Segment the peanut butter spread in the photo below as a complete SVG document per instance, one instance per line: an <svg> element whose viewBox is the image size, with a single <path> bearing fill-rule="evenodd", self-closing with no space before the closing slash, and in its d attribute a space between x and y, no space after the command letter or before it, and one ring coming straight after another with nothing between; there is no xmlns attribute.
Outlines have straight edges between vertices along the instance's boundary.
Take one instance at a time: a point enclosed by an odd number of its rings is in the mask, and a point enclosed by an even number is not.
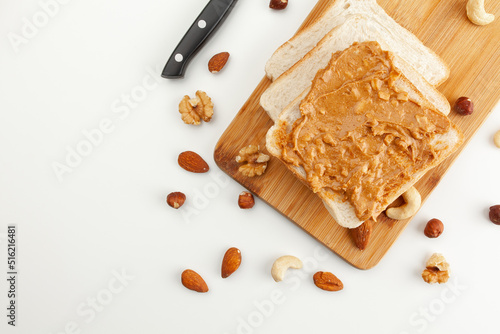
<svg viewBox="0 0 500 334"><path fill-rule="evenodd" d="M392 54L382 50L377 42L366 42L353 45L344 51L334 54L327 68L318 72L309 93L300 106L301 118L294 122L291 131L282 130L279 141L283 160L291 165L303 167L307 175L307 181L314 192L329 189L351 203L360 221L377 217L388 205L387 201L396 194L402 185L427 168L443 153L433 145L435 137L449 131L451 124L447 117L426 102L421 104L411 99L407 91L417 92L405 77L394 67Z"/></svg>

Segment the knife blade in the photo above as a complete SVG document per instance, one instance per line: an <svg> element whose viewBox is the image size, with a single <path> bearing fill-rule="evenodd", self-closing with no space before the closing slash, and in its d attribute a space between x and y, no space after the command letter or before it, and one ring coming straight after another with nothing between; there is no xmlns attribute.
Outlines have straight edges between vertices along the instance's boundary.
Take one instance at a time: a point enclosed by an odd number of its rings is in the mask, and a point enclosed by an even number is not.
<svg viewBox="0 0 500 334"><path fill-rule="evenodd" d="M188 63L204 44L207 40L217 29L227 16L235 4L237 0L211 0L199 15L176 47L166 64L161 75L165 78L183 78Z"/></svg>

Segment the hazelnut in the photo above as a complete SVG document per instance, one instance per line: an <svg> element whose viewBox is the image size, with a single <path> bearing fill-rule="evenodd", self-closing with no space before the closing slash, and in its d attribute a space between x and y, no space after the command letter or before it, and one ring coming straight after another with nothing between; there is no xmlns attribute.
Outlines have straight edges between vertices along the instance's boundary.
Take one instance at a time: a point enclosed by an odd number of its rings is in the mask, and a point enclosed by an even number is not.
<svg viewBox="0 0 500 334"><path fill-rule="evenodd" d="M461 97L456 100L454 107L454 110L458 113L462 115L470 115L473 113L474 109L474 105L472 101L468 98L466 97Z"/></svg>
<svg viewBox="0 0 500 334"><path fill-rule="evenodd" d="M269 7L272 9L279 10L285 9L286 8L288 4L288 0L271 0L270 3Z"/></svg>
<svg viewBox="0 0 500 334"><path fill-rule="evenodd" d="M244 191L246 192L243 192L239 195L238 204L241 209L249 209L253 207L255 203L253 195L251 193Z"/></svg>
<svg viewBox="0 0 500 334"><path fill-rule="evenodd" d="M167 197L167 204L173 208L176 209L180 208L184 203L186 199L186 195L181 192L171 192Z"/></svg>
<svg viewBox="0 0 500 334"><path fill-rule="evenodd" d="M492 222L497 225L500 225L500 205L490 206L489 217L491 221Z"/></svg>
<svg viewBox="0 0 500 334"><path fill-rule="evenodd" d="M444 229L444 226L442 222L438 219L433 219L429 220L424 230L424 234L429 238L435 238L439 237L442 233Z"/></svg>

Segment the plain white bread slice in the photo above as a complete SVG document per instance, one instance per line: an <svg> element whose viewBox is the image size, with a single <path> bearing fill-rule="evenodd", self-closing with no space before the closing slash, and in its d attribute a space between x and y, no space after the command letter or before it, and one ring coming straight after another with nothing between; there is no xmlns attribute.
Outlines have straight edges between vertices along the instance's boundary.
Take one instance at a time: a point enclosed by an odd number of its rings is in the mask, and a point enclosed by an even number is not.
<svg viewBox="0 0 500 334"><path fill-rule="evenodd" d="M300 104L310 90L306 90L287 106L279 116L275 124L268 132L266 138L266 145L267 149L271 154L284 162L287 167L303 182L307 185L305 170L301 167L293 166L283 161L279 142L282 137L282 130L284 126L288 133L295 121L301 117ZM401 185L395 193L390 198L384 199L384 203L390 204L408 189L416 182L430 169L436 166L452 153L461 143L463 139L462 135L456 126L452 122L451 130L434 138L433 145L442 152L439 159L430 164L422 171L416 174L407 182ZM354 228L364 223L356 215L353 206L338 194L328 189L323 188L318 193L329 212L337 223L343 227ZM406 78L404 74L395 82L397 87L407 92L410 99L417 102L423 106L432 108L432 104L427 98L426 94L421 91ZM401 62L395 56L394 63L395 66L400 66Z"/></svg>
<svg viewBox="0 0 500 334"><path fill-rule="evenodd" d="M362 15L352 15L344 23L330 31L321 41L300 60L273 82L261 96L260 103L263 108L273 120L277 119L282 110L290 103L303 91L309 88L318 70L325 67L330 60L331 54L346 49L355 42L377 41L383 50L393 52L397 57L399 63L397 67L401 69L407 78L416 86L418 90L423 92L426 96L438 110L447 115L450 110L450 105L446 98L431 85L427 81L422 73L425 73L429 60L425 53L421 53L418 57L414 58L418 50L413 43L407 43L399 36L389 33L388 29L381 26L374 20Z"/></svg>
<svg viewBox="0 0 500 334"><path fill-rule="evenodd" d="M266 64L265 68L267 76L272 80L276 79L298 61L307 53L332 29L345 23L351 16L360 14L370 19L375 29L387 38L394 39L397 43L413 49L414 53L404 59L418 70L430 84L436 86L445 81L449 75L449 69L439 56L424 45L418 38L395 21L377 4L376 0L333 0L329 6L316 21L298 33L275 51ZM392 51L397 52L398 46Z"/></svg>

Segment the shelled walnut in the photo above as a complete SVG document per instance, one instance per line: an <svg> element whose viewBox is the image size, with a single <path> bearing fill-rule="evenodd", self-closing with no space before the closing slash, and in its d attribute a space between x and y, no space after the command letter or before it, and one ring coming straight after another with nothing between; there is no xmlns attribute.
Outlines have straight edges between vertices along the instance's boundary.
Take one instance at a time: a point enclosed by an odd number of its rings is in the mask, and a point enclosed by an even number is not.
<svg viewBox="0 0 500 334"><path fill-rule="evenodd" d="M236 161L240 164L239 170L244 176L251 177L258 176L262 175L265 171L267 167L267 162L271 159L268 155L261 153L259 146L253 145L249 145L239 151L239 155L236 157Z"/></svg>
<svg viewBox="0 0 500 334"><path fill-rule="evenodd" d="M179 111L181 114L182 119L186 124L199 125L202 119L206 122L210 121L213 115L213 109L214 105L210 98L205 92L201 91L196 91L196 98L191 98L187 95L182 99L179 105Z"/></svg>
<svg viewBox="0 0 500 334"><path fill-rule="evenodd" d="M426 269L422 273L422 277L424 281L430 284L437 283L442 284L440 283L445 283L448 281L450 273L449 272L449 265L446 261L443 255L438 253L434 253L431 257L426 264Z"/></svg>

